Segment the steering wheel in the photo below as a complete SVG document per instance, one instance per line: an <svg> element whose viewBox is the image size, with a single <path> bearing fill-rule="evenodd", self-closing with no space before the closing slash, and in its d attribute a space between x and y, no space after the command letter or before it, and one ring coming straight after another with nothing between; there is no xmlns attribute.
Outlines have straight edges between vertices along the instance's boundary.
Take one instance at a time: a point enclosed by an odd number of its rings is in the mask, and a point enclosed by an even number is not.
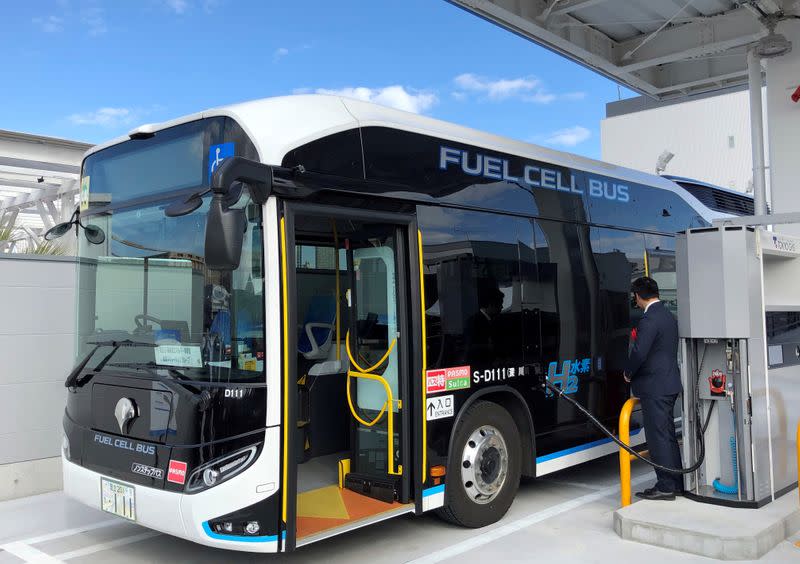
<svg viewBox="0 0 800 564"><path fill-rule="evenodd" d="M161 320L154 316L147 314L139 314L134 317L134 322L136 327L135 331L140 332L147 330L148 327L145 322L148 321L152 321L161 325Z"/></svg>

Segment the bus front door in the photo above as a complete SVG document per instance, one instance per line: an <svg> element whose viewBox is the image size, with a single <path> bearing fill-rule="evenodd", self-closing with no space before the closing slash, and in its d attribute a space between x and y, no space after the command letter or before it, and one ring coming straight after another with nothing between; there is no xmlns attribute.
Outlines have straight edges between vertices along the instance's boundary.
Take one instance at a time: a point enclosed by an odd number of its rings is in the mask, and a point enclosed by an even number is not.
<svg viewBox="0 0 800 564"><path fill-rule="evenodd" d="M404 395L400 385L401 356L400 348L403 337L398 316L397 237L393 235L379 239L373 238L371 244L352 241L347 250L348 271L351 281L347 299L349 314L349 329L346 340L346 348L349 362L347 400L353 423L351 470L344 478L344 485L349 489L391 503L402 488L400 478L403 474L400 416L402 411Z"/></svg>
<svg viewBox="0 0 800 564"><path fill-rule="evenodd" d="M411 484L412 469L411 415L413 407L419 415L419 405L412 405L411 373L419 369L412 356L410 291L416 291L409 273L414 230L413 218L377 213L361 216L350 210L289 202L285 206L287 253L287 312L289 419L297 422L290 430L288 463L297 469L287 477L287 491L296 493L296 505L289 509L288 537L295 536L299 545L385 517L389 514L413 511Z"/></svg>

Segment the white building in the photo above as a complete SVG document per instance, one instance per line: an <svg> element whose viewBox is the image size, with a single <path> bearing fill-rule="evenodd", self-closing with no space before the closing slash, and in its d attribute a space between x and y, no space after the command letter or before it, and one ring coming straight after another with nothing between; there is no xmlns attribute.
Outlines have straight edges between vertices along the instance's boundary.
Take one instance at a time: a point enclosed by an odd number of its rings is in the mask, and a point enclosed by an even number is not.
<svg viewBox="0 0 800 564"><path fill-rule="evenodd" d="M0 501L61 488L60 453L63 415L66 395L64 381L74 362L76 265L74 257L29 254L38 247L44 229L69 218L75 208L81 159L89 144L35 135L0 130L0 232L12 232L12 240L0 240L0 350L0 459ZM73 254L67 245L61 248L68 255Z"/></svg>
<svg viewBox="0 0 800 564"><path fill-rule="evenodd" d="M741 192L752 192L753 182L749 98L747 88L741 87L693 97L688 100L658 101L648 97L638 97L609 103L606 107L606 118L601 123L601 160L655 174L657 160L665 150L675 154L666 167L665 174L687 177ZM766 183L769 189L769 172Z"/></svg>

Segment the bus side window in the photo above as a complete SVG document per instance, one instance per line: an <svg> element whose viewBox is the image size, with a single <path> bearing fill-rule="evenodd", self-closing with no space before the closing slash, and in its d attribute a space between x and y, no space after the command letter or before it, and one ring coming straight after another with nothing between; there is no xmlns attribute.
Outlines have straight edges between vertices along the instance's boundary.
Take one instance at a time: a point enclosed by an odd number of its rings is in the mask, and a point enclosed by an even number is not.
<svg viewBox="0 0 800 564"><path fill-rule="evenodd" d="M630 183L622 184L616 179L606 178L605 184L618 187L610 190L617 198L590 198L590 215L592 224L614 225L623 228L656 231L664 233L674 233L683 231L688 228L702 227L708 224L680 195L668 190ZM625 186L627 197L620 198L619 186Z"/></svg>
<svg viewBox="0 0 800 564"><path fill-rule="evenodd" d="M666 236L647 234L645 235L648 263L648 270L650 277L656 281L659 287L661 300L672 313L677 316L677 286L675 252L675 238Z"/></svg>
<svg viewBox="0 0 800 564"><path fill-rule="evenodd" d="M593 228L593 244L599 279L600 290L603 301L605 335L607 340L607 368L611 373L622 372L627 356L630 331L636 324L643 313L631 302L630 289L633 280L645 275L645 242L643 234L637 232L600 228Z"/></svg>
<svg viewBox="0 0 800 564"><path fill-rule="evenodd" d="M433 278L437 282L435 303L427 303L427 319L435 322L428 325L429 368L469 365L473 368L518 367L523 364L522 301L519 256L519 238L526 227L526 221L502 215L437 208L419 208L418 216L423 236L426 274L436 276L426 277L426 294L430 297L434 295L428 285Z"/></svg>

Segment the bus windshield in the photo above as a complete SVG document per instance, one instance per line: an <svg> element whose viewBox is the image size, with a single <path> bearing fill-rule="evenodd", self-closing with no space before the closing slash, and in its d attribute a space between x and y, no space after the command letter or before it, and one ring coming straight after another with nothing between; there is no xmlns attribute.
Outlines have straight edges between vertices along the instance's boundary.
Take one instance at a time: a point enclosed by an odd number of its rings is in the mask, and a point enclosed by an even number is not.
<svg viewBox="0 0 800 564"><path fill-rule="evenodd" d="M92 175L91 188L104 207L91 206L83 215L82 224L98 226L107 235L101 244L92 244L81 234L78 238L79 265L78 326L78 359L82 359L101 342L86 369L118 372L126 376L153 375L210 382L263 382L265 346L261 209L244 189L234 207L245 209L247 225L239 268L232 271L208 270L203 259L208 196L197 210L182 216L168 218L164 209L175 201L174 191L204 184L205 179L195 171L208 168L203 154L219 140L192 123L186 135L162 134L163 153L158 142L128 142L88 157L83 176ZM159 163L166 158L178 163L170 174L134 174L148 163ZM141 197L150 193L154 187L172 195L156 202L147 202ZM113 346L120 342L145 343L152 346ZM122 207L118 206L127 200L135 201Z"/></svg>
<svg viewBox="0 0 800 564"><path fill-rule="evenodd" d="M109 343L127 341L152 343L154 347L123 347L116 351L102 369L123 368L129 371L165 367L177 369L184 376L194 380L251 381L263 378L264 314L260 211L245 193L237 205L247 208L248 222L240 267L233 271L215 271L206 269L203 258L204 235L208 202L191 214L180 217L165 217L163 204L112 212L86 218L84 223L98 226L106 232L106 242L95 246L83 237L79 237L80 271L78 308L79 330L79 357L84 357L97 342ZM98 360L109 354L101 348L96 355Z"/></svg>

